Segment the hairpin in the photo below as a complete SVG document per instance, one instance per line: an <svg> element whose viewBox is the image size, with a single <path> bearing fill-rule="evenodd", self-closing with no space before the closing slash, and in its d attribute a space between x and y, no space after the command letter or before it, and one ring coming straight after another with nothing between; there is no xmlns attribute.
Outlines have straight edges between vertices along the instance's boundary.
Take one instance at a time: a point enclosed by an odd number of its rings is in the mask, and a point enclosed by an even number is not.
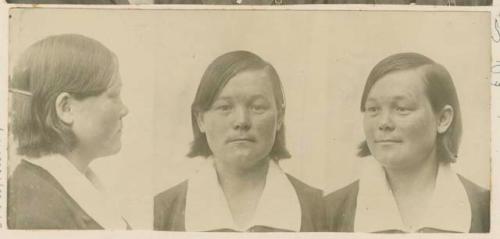
<svg viewBox="0 0 500 239"><path fill-rule="evenodd" d="M280 87L282 99L283 101L281 106L283 110L286 109L286 102L284 92L283 85L281 81L279 80Z"/></svg>
<svg viewBox="0 0 500 239"><path fill-rule="evenodd" d="M32 93L27 91L16 89L11 89L13 88L9 89L9 92L14 93L15 93L27 96L32 96Z"/></svg>

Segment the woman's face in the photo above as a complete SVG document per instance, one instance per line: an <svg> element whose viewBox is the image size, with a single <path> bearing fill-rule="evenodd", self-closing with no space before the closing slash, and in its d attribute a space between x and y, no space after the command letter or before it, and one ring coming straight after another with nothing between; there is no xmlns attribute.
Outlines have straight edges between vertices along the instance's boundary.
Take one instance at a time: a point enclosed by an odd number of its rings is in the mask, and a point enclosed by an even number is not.
<svg viewBox="0 0 500 239"><path fill-rule="evenodd" d="M282 123L276 106L273 92L273 88L270 77L266 70L248 70L240 73L233 77L218 94L208 110L198 115L197 119L201 131L205 133L210 148L218 162L233 167L244 169L257 165L262 160L266 158L271 150L275 140L276 133Z"/></svg>
<svg viewBox="0 0 500 239"><path fill-rule="evenodd" d="M391 73L378 80L373 86L369 93L365 103L364 122L364 129L368 146L373 156L384 166L388 168L406 168L418 165L435 153L435 149L437 133L437 126L438 122L427 96L426 97L425 88L421 73L417 70L406 70Z"/></svg>
<svg viewBox="0 0 500 239"><path fill-rule="evenodd" d="M75 117L72 126L73 131L77 138L77 149L92 158L107 156L119 152L121 145L122 119L128 113L128 109L123 103L120 96L121 86L121 79L119 73L116 72L107 90L99 95L85 98L82 100L76 100L72 108L75 112Z"/></svg>

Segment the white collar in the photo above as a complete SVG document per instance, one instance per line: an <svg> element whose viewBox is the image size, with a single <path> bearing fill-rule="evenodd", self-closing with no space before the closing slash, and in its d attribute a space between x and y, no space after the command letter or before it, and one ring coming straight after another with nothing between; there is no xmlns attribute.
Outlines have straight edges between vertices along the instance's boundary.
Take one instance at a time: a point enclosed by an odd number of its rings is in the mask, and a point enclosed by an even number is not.
<svg viewBox="0 0 500 239"><path fill-rule="evenodd" d="M77 202L80 207L100 225L106 229L126 229L127 226L124 220L120 215L115 203L111 202L104 192L100 191L67 159L63 156L58 154L54 154L35 159L29 160L29 162L41 167L50 173L62 186L67 193Z"/></svg>
<svg viewBox="0 0 500 239"><path fill-rule="evenodd" d="M301 210L299 200L295 190L285 174L274 161L270 161L266 179L266 183L259 202L253 219L249 225L245 228L240 228L235 224L224 194L218 181L216 172L212 161L208 160L202 166L199 171L192 176L188 181L188 186L185 213L185 223L186 231L207 231L221 229L231 229L237 231L246 231L252 227L257 225L293 231L299 231L301 226Z"/></svg>
<svg viewBox="0 0 500 239"><path fill-rule="evenodd" d="M367 160L366 164L360 179L359 190L357 198L357 206L354 225L354 232L378 232L388 230L400 230L406 232L411 232L404 224L400 216L398 208L386 178L384 168L374 159L372 158ZM462 232L469 232L471 224L471 209L467 194L460 180L449 164L442 163L439 165L434 192L424 216L425 220L417 230L425 228L433 228L447 231Z"/></svg>

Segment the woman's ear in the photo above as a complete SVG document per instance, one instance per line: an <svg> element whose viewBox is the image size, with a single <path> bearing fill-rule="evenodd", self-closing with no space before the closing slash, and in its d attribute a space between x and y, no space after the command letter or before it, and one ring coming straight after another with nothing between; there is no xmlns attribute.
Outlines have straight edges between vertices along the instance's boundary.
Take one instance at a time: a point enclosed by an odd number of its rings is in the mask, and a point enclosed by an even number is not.
<svg viewBox="0 0 500 239"><path fill-rule="evenodd" d="M437 120L437 127L438 133L440 133L441 134L446 132L450 126L453 120L454 116L454 112L453 108L449 105L445 105L438 114Z"/></svg>
<svg viewBox="0 0 500 239"><path fill-rule="evenodd" d="M284 117L282 116L284 115L281 111L278 115L277 121L277 125L276 129L277 133L281 128L283 124Z"/></svg>
<svg viewBox="0 0 500 239"><path fill-rule="evenodd" d="M67 124L72 124L74 119L74 110L72 110L72 98L70 94L65 92L63 92L57 96L55 103L55 107L58 118L63 122Z"/></svg>
<svg viewBox="0 0 500 239"><path fill-rule="evenodd" d="M196 112L195 115L196 120L198 127L200 130L200 132L205 133L205 124L204 119L203 115L204 117L204 112Z"/></svg>

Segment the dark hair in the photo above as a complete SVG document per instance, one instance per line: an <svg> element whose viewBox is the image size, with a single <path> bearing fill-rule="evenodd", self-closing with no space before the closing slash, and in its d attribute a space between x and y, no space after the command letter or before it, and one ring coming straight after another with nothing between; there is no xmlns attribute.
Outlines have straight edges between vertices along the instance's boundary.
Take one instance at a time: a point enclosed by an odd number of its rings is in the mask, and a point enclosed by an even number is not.
<svg viewBox="0 0 500 239"><path fill-rule="evenodd" d="M201 156L208 157L212 155L212 151L209 147L205 134L200 131L196 118L198 113L204 112L210 108L219 92L223 89L227 82L241 72L252 70L266 70L270 77L273 88L273 92L275 97L275 102L280 115L284 117L285 109L285 103L281 81L276 71L273 66L255 54L247 51L233 51L217 57L208 67L205 72L198 87L194 101L191 107L192 126L194 138L188 157L194 157ZM291 157L285 145L285 127L283 123L277 132L274 144L269 155L273 159L277 160Z"/></svg>
<svg viewBox="0 0 500 239"><path fill-rule="evenodd" d="M440 160L446 162L455 162L457 157L462 131L461 113L457 93L451 76L446 68L427 57L416 53L399 53L388 57L379 62L372 70L369 75L365 85L360 106L361 112L365 112L365 104L368 94L375 83L384 76L393 72L415 69L421 70L424 76L423 81L425 85L426 94L433 109L434 113L438 113L446 105L450 105L454 111L452 122L447 131L437 136L437 153ZM365 140L359 147L358 156L364 157L371 154L371 153Z"/></svg>
<svg viewBox="0 0 500 239"><path fill-rule="evenodd" d="M118 67L117 57L113 53L98 41L80 35L68 34L62 34L48 37L33 44L25 51L14 69L10 83L10 89L12 93L12 130L14 137L18 142L17 154L35 158L54 153L65 153L74 149L76 142L76 137L70 127L60 120L56 112L56 99L61 93L65 92L70 94L77 99L82 99L92 96L96 96L104 92L109 86L112 78Z"/></svg>

